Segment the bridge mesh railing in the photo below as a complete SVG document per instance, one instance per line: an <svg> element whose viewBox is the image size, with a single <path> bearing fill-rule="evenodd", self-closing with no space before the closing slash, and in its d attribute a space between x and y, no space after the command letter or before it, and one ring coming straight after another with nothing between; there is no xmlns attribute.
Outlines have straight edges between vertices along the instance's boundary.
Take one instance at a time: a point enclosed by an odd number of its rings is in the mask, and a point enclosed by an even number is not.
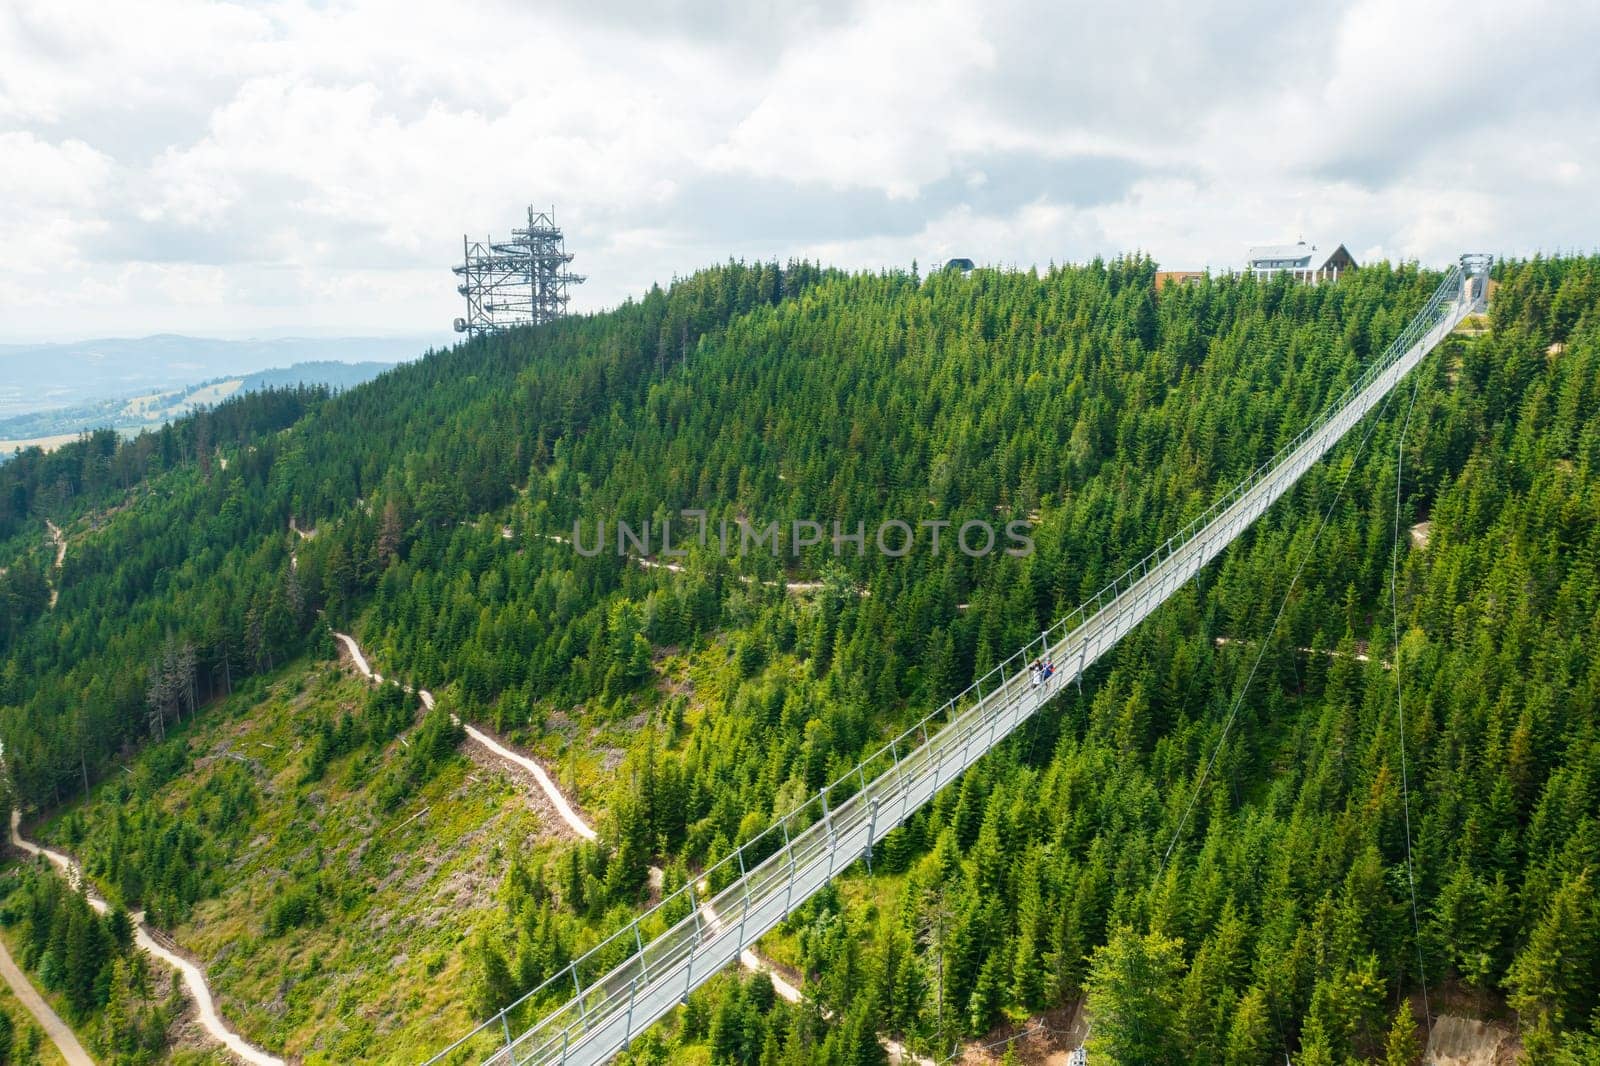
<svg viewBox="0 0 1600 1066"><path fill-rule="evenodd" d="M469 1051L498 1066L563 1062L599 1032L608 1046L583 1061L593 1061L625 1044L661 1015L663 981L675 1002L726 964L901 821L1093 660L1086 652L1106 629L1088 624L1097 619L1118 627L1124 609L1178 555L1188 567L1222 549L1205 534L1251 497L1252 493L1435 329L1483 306L1490 260L1483 256L1466 256L1447 272L1426 304L1384 351L1315 421L1177 532L1070 613L934 711L875 751L850 771L576 959L559 972L430 1059L428 1066ZM1053 686L1035 685L1028 665L1043 656L1064 666ZM514 1035L513 1022L543 1003L551 1008L531 1026Z"/></svg>

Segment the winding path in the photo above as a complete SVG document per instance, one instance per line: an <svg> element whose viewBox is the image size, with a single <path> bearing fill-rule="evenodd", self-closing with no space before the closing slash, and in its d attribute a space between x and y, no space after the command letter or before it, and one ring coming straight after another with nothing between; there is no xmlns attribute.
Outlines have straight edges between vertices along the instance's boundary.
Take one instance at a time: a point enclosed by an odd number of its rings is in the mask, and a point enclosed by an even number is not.
<svg viewBox="0 0 1600 1066"><path fill-rule="evenodd" d="M825 587L825 582L819 580L803 581L783 581L760 580L759 585L772 588L783 587L789 594L802 595L818 591ZM662 569L675 573L683 573L687 572L683 565L648 557L628 556L643 569ZM756 579L749 575L735 574L736 578L743 583L748 584L756 583ZM870 596L870 590L858 587L853 590L858 596L865 598Z"/></svg>
<svg viewBox="0 0 1600 1066"><path fill-rule="evenodd" d="M22 1003L34 1017L48 1037L54 1043L69 1066L95 1066L93 1058L87 1053L71 1029L43 998L14 961L3 943L0 943L0 973Z"/></svg>
<svg viewBox="0 0 1600 1066"><path fill-rule="evenodd" d="M1304 646L1298 646L1294 649L1299 653L1307 655L1319 655L1332 659L1344 658L1363 663L1374 661L1367 653L1359 651L1349 654L1341 652L1336 649L1320 649ZM1255 642L1251 640L1222 636L1213 638L1214 646L1221 647L1229 645L1254 646ZM1385 670L1392 670L1392 664L1388 660L1379 659L1380 666Z"/></svg>
<svg viewBox="0 0 1600 1066"><path fill-rule="evenodd" d="M464 724L452 713L452 722L462 724L467 736L499 759L530 772L543 790L562 819L574 833L586 840L596 840L596 832L571 805L542 765L535 760L508 748L470 724ZM739 962L747 971L768 974L776 995L792 1004L800 1004L806 999L800 989L788 981L769 961L762 958L750 947L741 952ZM383 675L373 669L358 643L351 635L333 631L333 637L343 645L358 673L370 682L381 684L385 682ZM914 1054L898 1041L880 1035L892 1063L912 1063L918 1066L934 1066L933 1060ZM702 913L708 923L720 927L720 919L709 902L702 903ZM416 689L419 699L426 709L432 710L436 704L433 695L427 689ZM650 870L653 880L662 876L659 867ZM645 565L652 565L644 560L638 560Z"/></svg>
<svg viewBox="0 0 1600 1066"><path fill-rule="evenodd" d="M776 995L794 1005L804 1001L804 994L780 974L774 965L758 956L752 948L746 948L740 952L739 962L744 969L757 973L766 972L771 979ZM722 927L722 920L710 901L711 893L707 882L703 880L698 882L698 890L706 897L700 908L702 917L710 928L719 931Z"/></svg>
<svg viewBox="0 0 1600 1066"><path fill-rule="evenodd" d="M506 747L492 737L470 724L462 723L456 715L451 714L452 722L463 726L468 738L498 758L530 773L548 798L562 820L580 838L591 841L597 839L597 832L581 816L558 787L546 769L538 761ZM384 683L383 675L373 670L357 642L350 635L334 632L334 638L344 645L359 673L373 683ZM418 689L417 695L425 707L430 710L435 706L434 696L425 689Z"/></svg>
<svg viewBox="0 0 1600 1066"><path fill-rule="evenodd" d="M135 924L135 940L138 946L179 972L196 1007L199 1021L208 1034L240 1060L252 1066L285 1066L284 1061L249 1044L227 1027L219 1015L203 973L199 967L158 940L141 911L131 915ZM65 854L30 842L20 835L21 812L14 809L11 816L10 833L12 845L32 855L45 857L60 870L74 889L83 886L83 877L77 863ZM97 913L106 913L108 904L91 889L86 893L89 904Z"/></svg>
<svg viewBox="0 0 1600 1066"><path fill-rule="evenodd" d="M780 582L763 579L760 584L766 587L782 587L791 594L802 595L818 591L825 587L825 582L818 580ZM686 573L687 569L681 564L669 562L653 557L643 557L628 553L626 557L644 569L661 569L675 573ZM571 539L555 534L538 534L546 539L560 544L572 544ZM514 530L509 526L502 526L502 539L514 539ZM752 584L757 579L745 574L735 574L736 579L746 584ZM865 598L870 596L870 589L857 587L853 590L858 596Z"/></svg>
<svg viewBox="0 0 1600 1066"><path fill-rule="evenodd" d="M49 536L55 548L55 559L53 569L58 576L56 580L50 582L51 586L50 609L55 609L59 596L59 573L63 565L67 547L67 542L63 531L51 520L47 518L46 523Z"/></svg>
<svg viewBox="0 0 1600 1066"><path fill-rule="evenodd" d="M804 994L786 979L771 962L761 957L751 948L745 948L740 952L739 963L744 969L753 973L765 973L771 981L775 994L789 1003L798 1005L806 1000ZM891 1064L913 1063L917 1066L936 1066L934 1060L916 1054L900 1042L880 1033L878 1038L887 1051ZM722 920L710 902L711 893L707 882L702 880L698 882L699 891L706 897L701 906L701 916L713 930L722 928ZM825 1012L823 1017L831 1019L831 1012Z"/></svg>
<svg viewBox="0 0 1600 1066"><path fill-rule="evenodd" d="M295 516L291 515L289 521L289 530L297 535L298 540L307 541L313 539L318 531L314 528L308 531L299 529ZM297 571L298 567L297 554L294 549L293 542L291 542L290 555L291 571Z"/></svg>

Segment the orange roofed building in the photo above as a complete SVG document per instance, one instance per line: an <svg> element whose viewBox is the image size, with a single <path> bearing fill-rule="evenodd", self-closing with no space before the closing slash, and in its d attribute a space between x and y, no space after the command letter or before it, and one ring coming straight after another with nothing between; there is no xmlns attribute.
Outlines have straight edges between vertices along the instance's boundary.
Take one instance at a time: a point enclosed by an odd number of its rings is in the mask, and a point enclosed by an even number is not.
<svg viewBox="0 0 1600 1066"><path fill-rule="evenodd" d="M1155 275L1155 288L1158 293L1169 285L1182 285L1197 284L1203 281L1207 275L1206 271L1182 270L1157 271Z"/></svg>

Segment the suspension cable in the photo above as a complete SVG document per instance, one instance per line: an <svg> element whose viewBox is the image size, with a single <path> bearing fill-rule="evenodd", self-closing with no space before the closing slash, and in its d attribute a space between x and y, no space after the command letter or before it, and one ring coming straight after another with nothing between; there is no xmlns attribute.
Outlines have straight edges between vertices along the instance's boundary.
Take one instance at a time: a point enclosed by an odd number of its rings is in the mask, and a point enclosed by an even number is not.
<svg viewBox="0 0 1600 1066"><path fill-rule="evenodd" d="M1227 738L1239 710L1287 606L1288 601L1316 547L1356 468L1376 427L1383 420L1393 392L1387 394L1375 417L1371 419L1329 506L1322 513L1310 544L1302 555L1265 636L1259 640L1256 654L1244 684L1237 693L1224 724L1224 728L1207 762L1156 871L1155 882L1159 881ZM1287 1037L1279 1014L1276 994L1267 998L1284 1047L1287 1063Z"/></svg>
<svg viewBox="0 0 1600 1066"><path fill-rule="evenodd" d="M1393 668L1396 684L1396 706L1404 819L1406 868L1424 1010L1425 1032L1431 1037L1431 1013L1424 959L1412 853L1412 837L1408 774L1407 741L1403 702L1397 586L1398 558L1402 493L1403 451L1421 383L1420 374L1415 381L1397 446L1395 502L1391 560L1390 591L1392 614Z"/></svg>
<svg viewBox="0 0 1600 1066"><path fill-rule="evenodd" d="M1190 816L1233 725L1239 710L1286 609L1288 601L1326 526L1364 452L1374 430L1385 414L1393 393L1387 393L1375 417L1370 420L1351 462L1339 484L1333 499L1321 516L1311 542L1299 561L1267 633L1259 642L1257 652L1244 684L1237 693L1225 721L1222 733L1214 747L1156 871L1156 880L1160 878Z"/></svg>

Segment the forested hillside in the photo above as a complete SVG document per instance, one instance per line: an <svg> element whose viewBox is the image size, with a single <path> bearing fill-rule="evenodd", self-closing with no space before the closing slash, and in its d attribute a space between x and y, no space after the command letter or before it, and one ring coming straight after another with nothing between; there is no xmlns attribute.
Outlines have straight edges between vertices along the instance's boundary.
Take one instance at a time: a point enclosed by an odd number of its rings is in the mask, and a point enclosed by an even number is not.
<svg viewBox="0 0 1600 1066"><path fill-rule="evenodd" d="M501 855L502 889L476 902L470 946L456 949L479 1015L534 986L651 896L650 865L679 885L1075 605L1301 429L1403 325L1435 283L1413 269L1366 268L1320 288L1223 277L1154 294L1152 263L1134 259L1033 273L841 275L802 264L718 267L612 311L439 352L335 398L304 390L251 396L133 442L96 439L0 466L0 737L17 799L48 810L73 799L249 675L301 669L331 625L354 630L383 663L557 763L601 818L601 841ZM1600 737L1597 733L1600 553L1600 261L1567 258L1503 266L1487 334L1449 340L1366 427L1075 689L888 839L878 856L769 939L771 953L808 975L804 1007L775 1001L760 979L721 978L633 1057L674 1062L685 1047L718 1063L877 1062L881 1032L934 1052L1087 994L1096 1054L1112 1062L1406 1061L1424 983L1456 1012L1514 1012L1535 1061L1592 1061L1600 987ZM173 774L145 772L150 790L109 782L59 830L116 877L118 901L187 919L249 843L232 824L263 804L261 782L238 771L216 777L229 813L173 826L149 806L131 828L110 814L133 795L148 805ZM686 507L729 521L865 524L867 551L817 545L793 560L692 549L679 570L574 551L574 526L675 517ZM870 531L885 519L1032 521L1031 556L873 552ZM414 727L379 707L306 746L292 777L313 788L325 763ZM343 1060L403 1061L421 1050L414 1016L375 1025ZM46 548L45 517L67 532L63 567ZM1387 596L1398 528L1398 638ZM1398 519L1394 470L1405 427ZM1395 705L1403 684L1405 767ZM1408 816L1417 912L1406 873Z"/></svg>

